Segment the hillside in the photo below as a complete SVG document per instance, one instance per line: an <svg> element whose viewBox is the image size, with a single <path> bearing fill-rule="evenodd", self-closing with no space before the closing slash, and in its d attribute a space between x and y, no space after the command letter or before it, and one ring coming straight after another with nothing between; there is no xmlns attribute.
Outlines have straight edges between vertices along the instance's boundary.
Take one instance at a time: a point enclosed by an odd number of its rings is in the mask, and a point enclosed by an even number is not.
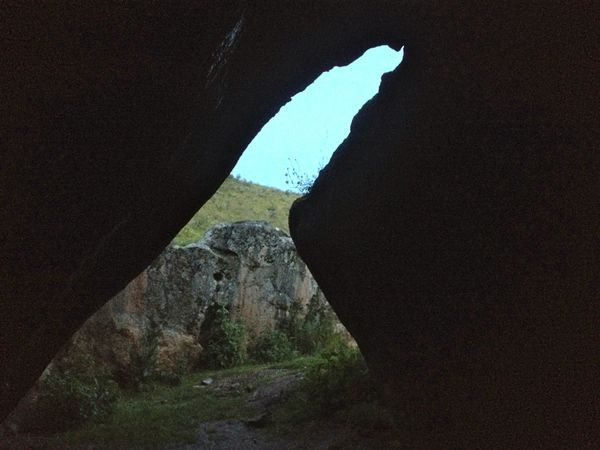
<svg viewBox="0 0 600 450"><path fill-rule="evenodd" d="M219 223L246 220L265 220L288 232L288 215L291 204L300 195L293 193L289 193L245 181L229 176L211 199L204 205L175 237L173 243L179 245L185 245L199 240L207 229Z"/></svg>

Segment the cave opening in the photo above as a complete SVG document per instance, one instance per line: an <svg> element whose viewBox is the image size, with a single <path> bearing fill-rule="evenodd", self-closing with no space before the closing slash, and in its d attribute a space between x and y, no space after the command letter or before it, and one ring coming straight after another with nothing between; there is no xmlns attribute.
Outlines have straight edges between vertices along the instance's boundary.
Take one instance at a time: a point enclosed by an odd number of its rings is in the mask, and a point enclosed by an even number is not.
<svg viewBox="0 0 600 450"><path fill-rule="evenodd" d="M302 193L307 190L306 181L315 178L319 170L325 166L336 149L349 134L352 119L364 104L377 94L382 75L393 70L401 63L403 56L403 49L396 51L385 44L368 50L348 65L334 68L322 74L304 90L293 96L261 130L245 150L232 172L234 176L259 184L279 189Z"/></svg>
<svg viewBox="0 0 600 450"><path fill-rule="evenodd" d="M144 447L187 439L193 430L195 443L217 439L224 448L235 439L256 439L252 431L273 422L282 427L324 411L338 411L350 395L358 402L357 409L347 409L348 424L364 413L360 408L372 408L367 401L373 395L366 377L366 366L352 336L340 322L293 246L286 220L291 203L307 192L338 146L349 135L352 118L366 102L377 94L382 74L394 70L402 60L403 52L383 46L372 48L347 66L334 68L318 77L310 86L290 99L252 141L225 183L181 231L170 246L145 271L87 321L45 371L45 381L39 383L11 419L22 430L53 432L80 428L79 432L58 436L59 441L68 446L99 438L108 446L128 443ZM55 418L38 427L45 414ZM121 425L136 422L136 431ZM64 391L76 392L67 400ZM191 421L202 426L192 430ZM34 418L24 417L34 411Z"/></svg>
<svg viewBox="0 0 600 450"><path fill-rule="evenodd" d="M248 220L264 220L289 233L287 220L289 207L299 196L307 193L320 172L328 163L334 151L348 137L352 120L365 103L377 95L382 75L394 70L401 64L404 54L403 48L397 51L386 45L370 48L348 65L334 68L321 74L306 88L292 97L263 127L247 147L229 176L213 196L188 222L173 240L173 244L186 245L196 241L211 227L220 223Z"/></svg>

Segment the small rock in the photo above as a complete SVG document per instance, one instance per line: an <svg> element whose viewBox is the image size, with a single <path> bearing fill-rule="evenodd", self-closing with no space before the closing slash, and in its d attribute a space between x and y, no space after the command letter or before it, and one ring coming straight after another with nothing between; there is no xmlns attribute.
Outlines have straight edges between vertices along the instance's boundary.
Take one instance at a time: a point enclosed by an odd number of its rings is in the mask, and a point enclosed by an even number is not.
<svg viewBox="0 0 600 450"><path fill-rule="evenodd" d="M210 385L215 381L211 378L207 378L201 381L202 385L206 386Z"/></svg>

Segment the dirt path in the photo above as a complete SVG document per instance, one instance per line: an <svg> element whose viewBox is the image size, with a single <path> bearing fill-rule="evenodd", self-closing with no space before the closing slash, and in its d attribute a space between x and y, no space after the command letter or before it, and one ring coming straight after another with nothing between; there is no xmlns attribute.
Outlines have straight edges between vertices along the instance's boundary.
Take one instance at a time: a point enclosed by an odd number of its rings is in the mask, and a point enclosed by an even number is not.
<svg viewBox="0 0 600 450"><path fill-rule="evenodd" d="M314 433L302 436L278 436L271 431L272 424L271 415L273 408L281 403L302 378L302 372L280 369L269 369L247 376L232 376L205 387L220 395L228 395L240 389L247 389L255 383L260 384L250 395L247 401L247 419L228 419L199 423L196 443L189 445L166 446L164 450L190 450L194 449L217 450L259 450L300 449L304 448L317 449L328 449L337 437L337 433Z"/></svg>

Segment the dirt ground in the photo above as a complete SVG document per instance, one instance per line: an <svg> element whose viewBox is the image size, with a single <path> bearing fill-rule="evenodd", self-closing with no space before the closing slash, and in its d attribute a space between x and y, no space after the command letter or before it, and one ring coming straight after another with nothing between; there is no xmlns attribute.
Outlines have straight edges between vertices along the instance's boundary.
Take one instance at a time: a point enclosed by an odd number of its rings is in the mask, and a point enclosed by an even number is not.
<svg viewBox="0 0 600 450"><path fill-rule="evenodd" d="M257 372L230 376L196 387L213 391L215 395L222 396L237 395L241 392L248 393L245 411L237 417L199 423L196 432L196 441L191 444L173 444L157 447L157 450L291 450L299 449L321 450L330 449L377 449L400 448L392 436L367 434L328 418L294 424L283 431L273 419L272 415L276 408L286 401L303 376L302 371L285 369L267 369ZM0 438L0 449L20 450L49 448L45 438L21 435L10 438ZM102 448L91 445L81 448L87 450L98 450Z"/></svg>
<svg viewBox="0 0 600 450"><path fill-rule="evenodd" d="M196 443L190 445L168 446L162 450L271 450L296 449L300 450L353 449L371 449L398 448L392 436L367 436L356 430L327 419L296 424L291 432L283 434L277 427L271 416L275 408L285 401L302 378L302 372L280 369L269 369L252 375L258 380L265 377L270 380L254 390L247 403L251 413L250 418L245 420L233 419L206 422L199 424ZM224 393L249 384L247 376L226 378L208 387Z"/></svg>

